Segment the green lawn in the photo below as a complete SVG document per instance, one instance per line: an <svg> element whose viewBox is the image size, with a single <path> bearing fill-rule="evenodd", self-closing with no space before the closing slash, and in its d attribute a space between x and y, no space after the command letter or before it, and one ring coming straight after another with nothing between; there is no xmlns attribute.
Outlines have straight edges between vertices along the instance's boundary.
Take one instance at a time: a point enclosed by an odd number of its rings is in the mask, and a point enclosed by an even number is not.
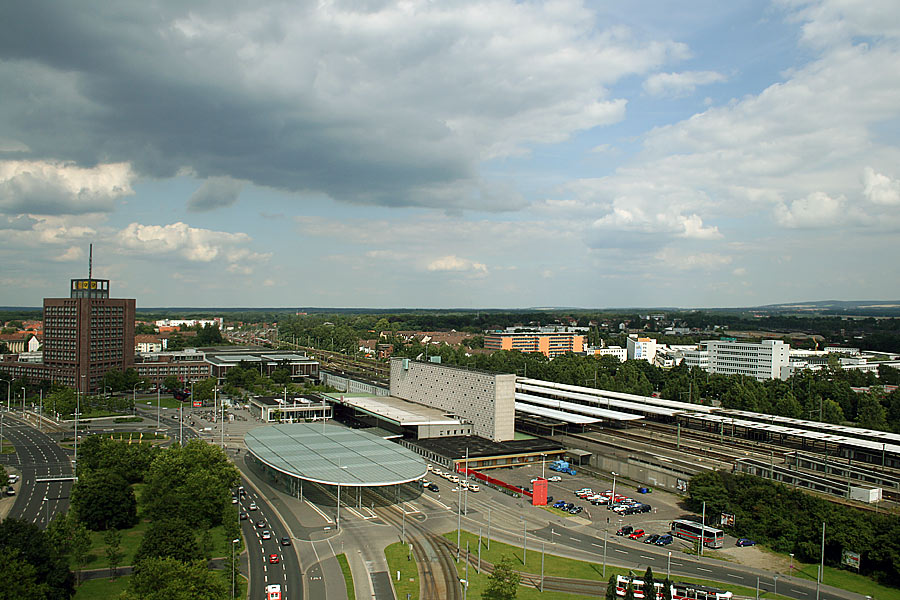
<svg viewBox="0 0 900 600"><path fill-rule="evenodd" d="M859 575L852 571L826 566L823 579L824 584L855 592L882 600L900 600L900 589L880 585L868 577ZM802 564L794 561L794 575L800 578L815 582L817 577L818 565L814 564Z"/></svg>
<svg viewBox="0 0 900 600"><path fill-rule="evenodd" d="M355 592L352 575L348 561L345 554L341 553L336 557L340 565L344 577L348 600L355 600Z"/></svg>
<svg viewBox="0 0 900 600"><path fill-rule="evenodd" d="M123 554L120 566L132 565L134 557L141 542L143 536L150 524L150 520L143 518L143 509L140 499L146 484L136 484L132 486L138 499L138 524L131 528L121 530L122 536L121 547ZM107 568L109 566L105 551L104 532L90 532L91 542L85 569ZM213 545L212 550L212 557L228 557L231 552L231 542L225 538L224 529L221 525L211 529ZM243 541L234 549L239 554L243 549ZM203 532L197 532L196 537L199 543ZM75 568L74 561L71 568Z"/></svg>
<svg viewBox="0 0 900 600"><path fill-rule="evenodd" d="M166 434L146 431L142 432L138 431L127 431L123 432L99 434L104 438L123 440L136 443L143 441L145 442L150 440L167 439Z"/></svg>
<svg viewBox="0 0 900 600"><path fill-rule="evenodd" d="M0 454L10 454L15 453L15 448L12 443L8 442L5 439L0 446Z"/></svg>
<svg viewBox="0 0 900 600"><path fill-rule="evenodd" d="M106 578L95 579L82 582L82 584L76 588L75 600L116 600L122 592L127 589L130 578L130 576L122 576L114 580L110 580Z"/></svg>
<svg viewBox="0 0 900 600"><path fill-rule="evenodd" d="M612 575L629 575L629 569L607 566L604 577L602 563L584 562L558 556L552 554L553 550L550 544L545 544L544 571L546 577L550 575L588 580L605 581ZM511 556L516 570L540 575L541 549L539 543L535 547L529 546L527 550L527 563L523 566L523 551L521 547L508 545L492 539L489 551L486 538L482 537L481 559L494 564L504 555ZM736 595L755 597L756 593L755 588L745 588L725 582L690 578L678 577L678 581L688 582L727 589ZM478 535L463 530L461 538L461 546L464 552L468 540L471 555L477 555ZM456 530L443 536L456 545ZM665 572L654 572L654 577L665 578ZM572 599L578 597L564 593L561 597ZM772 594L761 593L760 597L772 598ZM527 598L521 594L528 588L522 587L520 591L520 597ZM474 569L470 566L468 574L473 575ZM474 597L479 597L480 589ZM637 574L643 574L642 568ZM459 563L464 567L464 560ZM470 587L470 594L474 590Z"/></svg>
<svg viewBox="0 0 900 600"><path fill-rule="evenodd" d="M405 599L408 593L411 600L419 600L419 576L415 560L407 560L409 546L401 541L385 547L385 555L390 567L389 571L396 593L396 598ZM397 582L396 573L399 569L401 573L400 580Z"/></svg>

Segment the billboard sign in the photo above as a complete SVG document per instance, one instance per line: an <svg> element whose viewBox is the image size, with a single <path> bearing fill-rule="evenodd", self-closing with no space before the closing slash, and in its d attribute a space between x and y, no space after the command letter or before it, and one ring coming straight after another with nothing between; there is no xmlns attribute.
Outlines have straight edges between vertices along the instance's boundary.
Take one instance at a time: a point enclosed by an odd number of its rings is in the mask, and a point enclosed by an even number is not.
<svg viewBox="0 0 900 600"><path fill-rule="evenodd" d="M858 571L860 567L860 554L849 550L843 550L842 557L842 564L849 566L849 567L854 568Z"/></svg>
<svg viewBox="0 0 900 600"><path fill-rule="evenodd" d="M202 402L198 400L194 400L192 403L192 406L195 407L201 407L202 403Z"/></svg>

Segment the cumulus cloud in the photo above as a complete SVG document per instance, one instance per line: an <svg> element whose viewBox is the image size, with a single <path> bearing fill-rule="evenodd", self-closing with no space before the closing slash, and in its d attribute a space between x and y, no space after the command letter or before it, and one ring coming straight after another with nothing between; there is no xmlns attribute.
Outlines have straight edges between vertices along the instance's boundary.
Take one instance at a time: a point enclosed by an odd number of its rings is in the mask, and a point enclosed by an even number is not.
<svg viewBox="0 0 900 600"><path fill-rule="evenodd" d="M227 261L230 272L248 274L254 264L268 260L270 254L254 253L244 246L252 241L250 236L244 233L231 233L191 227L184 223L177 223L161 226L132 223L118 233L115 238L122 249L135 254L159 257L167 255L177 255L190 262L201 263L209 263L217 259Z"/></svg>
<svg viewBox="0 0 900 600"><path fill-rule="evenodd" d="M301 7L272 0L244 7L239 4L125 3L113 14L103 2L87 0L77 5L62 4L50 12L33 3L14 3L0 25L0 76L5 82L0 127L8 138L20 141L32 157L56 157L86 165L101 162L109 155L131 163L139 174L166 177L186 167L203 177L226 174L235 179L286 190L323 193L339 200L393 206L419 206L505 210L518 207L515 196L488 193L479 171L481 160L527 153L534 145L557 143L585 130L622 120L627 102L608 91L614 83L631 76L642 76L689 55L686 45L666 38L645 38L627 28L602 22L579 0L525 3L508 0L469 0L461 2L310 3ZM218 202L202 193L191 204L196 210Z"/></svg>
<svg viewBox="0 0 900 600"><path fill-rule="evenodd" d="M864 194L867 200L875 204L889 206L894 206L900 204L900 181L888 177L876 172L870 167L866 167L863 172L863 176Z"/></svg>
<svg viewBox="0 0 900 600"><path fill-rule="evenodd" d="M72 262L82 260L84 257L84 250L77 246L69 246L62 254L55 257L54 260L61 262Z"/></svg>
<svg viewBox="0 0 900 600"><path fill-rule="evenodd" d="M243 188L243 183L226 176L221 177L212 177L206 180L199 189L192 194L188 201L188 211L207 211L230 206L236 202Z"/></svg>
<svg viewBox="0 0 900 600"><path fill-rule="evenodd" d="M722 74L715 71L688 71L676 73L656 73L650 76L644 81L643 88L649 95L658 96L683 97L693 93L698 86L726 81L726 77Z"/></svg>
<svg viewBox="0 0 900 600"><path fill-rule="evenodd" d="M125 163L102 164L89 168L83 168L70 163L42 161L0 161L0 212L13 215L23 214L42 215L74 215L97 212L112 212L116 200L132 194L131 183L133 176L130 166Z"/></svg>
<svg viewBox="0 0 900 600"><path fill-rule="evenodd" d="M487 272L487 267L485 264L472 261L468 259L459 257L454 255L448 255L431 261L427 266L427 271L450 271L461 272L466 271Z"/></svg>
<svg viewBox="0 0 900 600"><path fill-rule="evenodd" d="M776 220L780 225L790 228L814 228L830 226L840 223L845 217L845 200L841 198L833 198L822 192L815 192L805 197L793 201L789 206L782 204L776 207L774 214Z"/></svg>

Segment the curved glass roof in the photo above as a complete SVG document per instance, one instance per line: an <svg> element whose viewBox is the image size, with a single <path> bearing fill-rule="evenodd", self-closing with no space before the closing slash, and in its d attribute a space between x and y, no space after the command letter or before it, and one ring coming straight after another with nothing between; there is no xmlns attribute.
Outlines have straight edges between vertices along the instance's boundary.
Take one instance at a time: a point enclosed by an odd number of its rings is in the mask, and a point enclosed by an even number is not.
<svg viewBox="0 0 900 600"><path fill-rule="evenodd" d="M260 427L249 432L243 437L248 451L269 467L297 478L327 485L370 486L394 485L414 481L426 475L427 471L424 459L414 452L394 443L361 430L328 424L296 423Z"/></svg>

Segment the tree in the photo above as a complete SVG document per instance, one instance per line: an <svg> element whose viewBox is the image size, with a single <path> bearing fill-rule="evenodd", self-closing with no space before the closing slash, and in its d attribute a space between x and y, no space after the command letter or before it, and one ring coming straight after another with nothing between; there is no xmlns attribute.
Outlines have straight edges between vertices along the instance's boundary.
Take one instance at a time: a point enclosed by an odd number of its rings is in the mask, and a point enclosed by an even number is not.
<svg viewBox="0 0 900 600"><path fill-rule="evenodd" d="M35 581L47 586L49 590L48 597L55 599L71 598L74 594L73 578L65 555L51 540L48 534L33 523L8 518L0 523L0 548L4 552L17 553L15 561L29 565L34 569ZM17 569L26 576L31 570L19 563L9 568ZM5 587L4 578L0 576L0 588ZM0 556L0 572L2 572L4 560ZM27 596L10 596L10 598L29 597Z"/></svg>
<svg viewBox="0 0 900 600"><path fill-rule="evenodd" d="M667 577L663 583L663 600L672 600L672 584L671 580Z"/></svg>
<svg viewBox="0 0 900 600"><path fill-rule="evenodd" d="M519 574L512 569L513 563L509 555L504 555L494 566L493 571L488 578L487 586L482 594L482 600L511 600L515 599L517 595L520 578Z"/></svg>
<svg viewBox="0 0 900 600"><path fill-rule="evenodd" d="M76 580L80 585L80 579L81 571L86 563L89 549L91 544L90 534L84 524L76 522L72 530L73 537L71 547L72 551L72 555L78 568Z"/></svg>
<svg viewBox="0 0 900 600"><path fill-rule="evenodd" d="M106 545L105 553L107 557L112 578L114 579L119 565L124 554L121 548L121 541L122 537L121 533L118 529L110 528L104 536L104 541Z"/></svg>
<svg viewBox="0 0 900 600"><path fill-rule="evenodd" d="M147 484L142 496L148 514L152 520L170 519L174 514L185 520L191 528L216 526L222 522L223 505L230 502L231 490L239 482L239 473L220 448L197 439L189 441L184 447L173 447L155 457L145 480Z"/></svg>
<svg viewBox="0 0 900 600"><path fill-rule="evenodd" d="M887 416L887 412L884 407L876 397L869 393L864 393L859 399L857 407L857 422L860 427L877 430L888 430Z"/></svg>
<svg viewBox="0 0 900 600"><path fill-rule="evenodd" d="M625 595L624 596L624 600L635 600L634 589L634 585L632 581L629 581L626 587Z"/></svg>
<svg viewBox="0 0 900 600"><path fill-rule="evenodd" d="M654 583L655 585L652 568L648 566L644 575L643 584L644 596L645 600L656 600Z"/></svg>
<svg viewBox="0 0 900 600"><path fill-rule="evenodd" d="M49 586L45 583L38 583L35 567L20 557L19 551L14 548L0 548L0 600L18 600L22 598L46 600L51 599Z"/></svg>
<svg viewBox="0 0 900 600"><path fill-rule="evenodd" d="M193 530L184 520L176 518L155 520L148 528L142 540L135 557L136 563L149 558L171 558L186 563L196 560L202 553L193 534Z"/></svg>
<svg viewBox="0 0 900 600"><path fill-rule="evenodd" d="M617 583L615 575L611 575L609 578L606 589L606 600L617 600Z"/></svg>
<svg viewBox="0 0 900 600"><path fill-rule="evenodd" d="M217 573L209 570L201 560L186 564L174 558L159 557L161 558L147 558L137 563L129 584L129 589L121 596L126 600L220 600L228 594L227 587L223 578Z"/></svg>
<svg viewBox="0 0 900 600"><path fill-rule="evenodd" d="M109 528L129 528L137 522L137 504L133 490L122 476L108 469L99 471L88 471L80 475L71 493L71 504L80 521L90 529L96 531L105 530Z"/></svg>
<svg viewBox="0 0 900 600"><path fill-rule="evenodd" d="M177 376L173 375L167 375L163 381L163 387L170 390L180 388L181 384Z"/></svg>

